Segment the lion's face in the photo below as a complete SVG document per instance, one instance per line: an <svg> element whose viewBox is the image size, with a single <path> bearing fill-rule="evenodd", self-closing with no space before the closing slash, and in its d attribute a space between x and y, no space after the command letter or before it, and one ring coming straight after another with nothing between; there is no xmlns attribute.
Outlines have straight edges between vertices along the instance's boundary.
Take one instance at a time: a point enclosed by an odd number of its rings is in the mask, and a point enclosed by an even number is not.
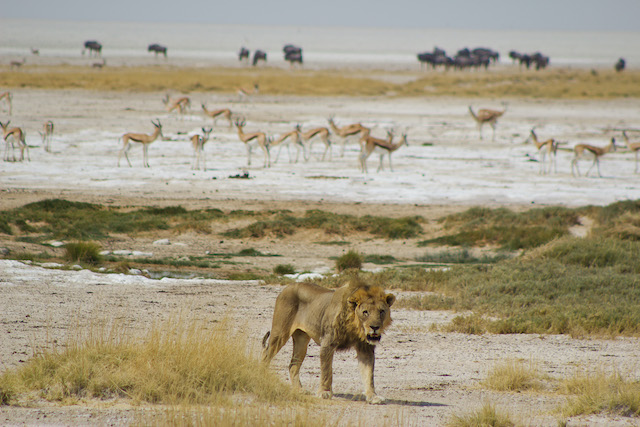
<svg viewBox="0 0 640 427"><path fill-rule="evenodd" d="M375 346L380 340L384 329L391 324L390 307L395 300L395 296L391 294L385 294L381 288L372 288L367 291L363 289L358 290L349 298L349 302L354 311L353 320L356 324L360 338L370 344Z"/></svg>

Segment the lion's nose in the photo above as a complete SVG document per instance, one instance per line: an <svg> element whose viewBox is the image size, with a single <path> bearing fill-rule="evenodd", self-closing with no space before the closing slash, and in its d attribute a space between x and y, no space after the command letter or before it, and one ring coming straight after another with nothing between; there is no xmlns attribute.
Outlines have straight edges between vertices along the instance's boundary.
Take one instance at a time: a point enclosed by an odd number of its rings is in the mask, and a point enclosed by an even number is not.
<svg viewBox="0 0 640 427"><path fill-rule="evenodd" d="M377 332L378 328L379 329L381 328L378 326L370 326L371 329L374 333Z"/></svg>

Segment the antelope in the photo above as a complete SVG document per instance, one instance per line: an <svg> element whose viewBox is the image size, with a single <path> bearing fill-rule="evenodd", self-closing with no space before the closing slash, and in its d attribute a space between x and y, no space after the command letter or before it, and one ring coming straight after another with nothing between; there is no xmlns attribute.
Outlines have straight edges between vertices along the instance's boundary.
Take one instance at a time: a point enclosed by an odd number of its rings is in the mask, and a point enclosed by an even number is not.
<svg viewBox="0 0 640 427"><path fill-rule="evenodd" d="M105 65L106 67L106 58L105 60L103 57L102 62L96 62L91 65L93 66L91 67L100 69L103 68Z"/></svg>
<svg viewBox="0 0 640 427"><path fill-rule="evenodd" d="M340 156L344 157L345 146L347 141L350 137L359 136L362 130L365 129L360 123L357 123L338 128L335 124L333 117L329 117L328 122L332 132L339 137L342 141L341 152Z"/></svg>
<svg viewBox="0 0 640 427"><path fill-rule="evenodd" d="M11 92L6 91L2 93L0 93L0 101L4 100L5 101L6 101L9 107L9 115L12 115L12 96Z"/></svg>
<svg viewBox="0 0 640 427"><path fill-rule="evenodd" d="M202 135L195 134L191 138L192 145L194 149L194 161L191 169L199 169L200 162L200 158L202 157L203 163L203 170L206 170L206 156L204 150L204 146L209 139L212 128L206 129L202 126Z"/></svg>
<svg viewBox="0 0 640 427"><path fill-rule="evenodd" d="M245 144L247 151L247 166L251 166L251 156L254 146L258 146L264 151L264 162L263 167L270 167L270 161L269 142L265 133L263 132L256 132L245 134L242 128L247 124L245 120L236 119L235 124L237 128L239 139Z"/></svg>
<svg viewBox="0 0 640 427"><path fill-rule="evenodd" d="M171 101L169 94L167 94L162 101L165 105L168 113L170 113L175 110L179 112L182 115L190 107L191 103L189 97L181 97Z"/></svg>
<svg viewBox="0 0 640 427"><path fill-rule="evenodd" d="M626 133L626 131L623 131L622 134L626 144L629 150L631 150L635 155L635 168L634 173L638 173L638 153L640 150L640 142L632 143L630 143L629 139Z"/></svg>
<svg viewBox="0 0 640 427"><path fill-rule="evenodd" d="M26 61L26 58L23 58L22 61L19 61L15 60L10 62L10 68L12 69L16 68L17 69L24 65Z"/></svg>
<svg viewBox="0 0 640 427"><path fill-rule="evenodd" d="M202 103L201 106L205 114L213 119L214 127L219 117L222 116L228 120L229 124L229 128L231 128L233 123L232 120L232 113L230 109L226 108L214 110L208 110L205 103Z"/></svg>
<svg viewBox="0 0 640 427"><path fill-rule="evenodd" d="M492 127L493 133L492 141L495 141L495 130L498 119L506 112L507 108L506 104L504 104L504 110L500 111L487 109L482 109L478 110L477 115L473 110L471 106L468 107L470 113L473 119L476 121L480 136L481 141L483 139L482 130L483 125L487 123Z"/></svg>
<svg viewBox="0 0 640 427"><path fill-rule="evenodd" d="M545 174L547 173L545 165L545 161L548 154L549 158L549 173L551 170L551 163L555 164L554 165L554 172L557 173L557 152L558 144L553 138L543 141L539 141L535 132L535 128L531 128L529 140L530 138L532 140L538 151L542 156L539 174Z"/></svg>
<svg viewBox="0 0 640 427"><path fill-rule="evenodd" d="M299 134L300 139L305 151L305 161L309 160L314 140L318 137L323 141L325 145L325 149L322 156L322 160L324 160L326 155L327 151L329 151L329 160L333 159L332 158L331 142L329 138L329 130L325 127L320 127L309 130L303 133L299 124L295 127Z"/></svg>
<svg viewBox="0 0 640 427"><path fill-rule="evenodd" d="M51 152L51 140L53 135L54 129L54 123L50 120L45 122L43 126L43 131L39 132L42 138L44 148L46 152Z"/></svg>
<svg viewBox="0 0 640 427"><path fill-rule="evenodd" d="M33 55L38 56L40 52L39 53L39 49L31 47L30 49L32 54Z"/></svg>
<svg viewBox="0 0 640 427"><path fill-rule="evenodd" d="M387 131L387 140L371 137L370 132L367 130L362 132L361 142L362 148L359 158L362 172L364 173L368 173L366 162L369 156L374 152L380 156L380 162L377 171L378 172L383 169L383 159L386 154L389 160L389 165L391 172L393 172L391 158L392 153L404 145L408 146L407 134L403 133L399 142L393 143L393 131Z"/></svg>
<svg viewBox="0 0 640 427"><path fill-rule="evenodd" d="M588 176L593 166L597 166L598 176L602 177L599 166L599 160L603 155L616 150L615 138L611 138L611 142L605 147L600 147L584 144L579 144L574 147L574 157L571 162L572 174L575 177L574 167L580 177L580 172L578 166L578 161L584 158L593 157L593 163L587 172L585 176Z"/></svg>
<svg viewBox="0 0 640 427"><path fill-rule="evenodd" d="M299 158L300 149L302 148L303 154L305 153L304 148L300 140L298 129L295 129L291 131L283 134L269 144L270 148L280 145L280 147L276 156L274 163L277 163L282 148L286 145L290 164L292 161L290 150L290 145L293 143L296 148L296 156L295 163L297 163Z"/></svg>
<svg viewBox="0 0 640 427"><path fill-rule="evenodd" d="M26 136L24 132L21 128L17 127L9 128L10 121L8 121L4 124L0 122L0 126L3 132L3 137L5 141L5 150L4 161L17 161L13 152L15 148L15 142L19 145L21 155L20 156L20 161L24 161L24 155L25 149L27 152L27 158L30 162L28 147L25 140ZM9 145L11 145L11 159L9 159Z"/></svg>
<svg viewBox="0 0 640 427"><path fill-rule="evenodd" d="M130 147L130 142L141 143L143 150L143 167L149 167L148 160L148 146L158 138L158 136L162 136L162 126L159 120L156 119L157 122L151 121L155 128L154 132L150 135L141 133L127 133L122 136L123 146L119 153L117 166L119 167L122 154L124 154L129 166L132 167L127 154Z"/></svg>
<svg viewBox="0 0 640 427"><path fill-rule="evenodd" d="M253 89L243 88L245 87L240 87L237 92L240 99L245 99L252 95L255 95L259 93L259 86L256 82L253 86Z"/></svg>

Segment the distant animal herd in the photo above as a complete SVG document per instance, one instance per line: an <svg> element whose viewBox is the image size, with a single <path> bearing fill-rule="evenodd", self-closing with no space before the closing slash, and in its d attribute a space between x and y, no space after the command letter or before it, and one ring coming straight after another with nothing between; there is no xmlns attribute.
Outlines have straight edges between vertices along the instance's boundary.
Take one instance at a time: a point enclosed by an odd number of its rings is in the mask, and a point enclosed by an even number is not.
<svg viewBox="0 0 640 427"><path fill-rule="evenodd" d="M332 161L332 148L336 139L341 143L340 157L344 156L346 143L350 140L356 142L360 149L357 159L360 170L367 174L367 160L373 153L379 156L378 172L383 169L384 157L388 159L389 168L393 173L392 154L402 147L409 145L406 130L396 139L395 131L389 130L385 139L371 136L372 129L359 123L354 123L338 126L332 116L327 119L328 126L313 127L303 130L303 125L297 124L288 132L280 133L277 137L262 130L245 131L246 119L237 115L229 108L208 109L206 103L201 103L204 118L213 120L212 127L201 127L202 133L189 136L193 151L192 169L206 169L206 160L204 148L219 118L225 118L229 128L235 125L238 139L245 146L247 155L247 166L251 166L251 159L254 148L261 150L264 156L263 168L271 167L271 152L277 148L275 163L286 146L290 163L299 161L301 151L305 162L310 160L314 142L319 141L325 146L319 159ZM5 144L3 160L7 162L30 160L25 131L19 127L12 127L8 120L0 123ZM133 144L141 144L143 154L143 167L149 167L148 150L150 144L163 137L161 121L157 119L151 121L154 127L153 133L126 133L119 138L123 142L116 161L119 167L123 155L131 168L128 152ZM600 177L600 159L606 154L617 149L615 138L611 138L610 143L603 147L586 144L578 144L573 147L573 158L571 162L572 175L581 175L578 165L579 160L592 160L587 176L595 166ZM552 168L557 172L556 163L558 148L562 143L552 138L540 142L534 128L525 142L532 142L539 152L540 174L550 173ZM495 140L497 122L508 110L505 102L503 110L483 109L474 110L472 106L468 107L469 114L476 123L480 139L484 139L482 130L485 124L492 128L492 139ZM191 108L191 99L185 96L174 98L167 95L162 100L168 113L185 114ZM54 132L54 123L48 119L39 131L45 151L52 152L51 143ZM631 142L626 131L622 130L622 135L627 147L636 156L634 173L638 173L640 142ZM7 91L0 94L0 106L11 115L13 94ZM247 100L258 92L259 85L255 84L253 90L237 89L241 100ZM291 154L292 146L296 151L295 161Z"/></svg>

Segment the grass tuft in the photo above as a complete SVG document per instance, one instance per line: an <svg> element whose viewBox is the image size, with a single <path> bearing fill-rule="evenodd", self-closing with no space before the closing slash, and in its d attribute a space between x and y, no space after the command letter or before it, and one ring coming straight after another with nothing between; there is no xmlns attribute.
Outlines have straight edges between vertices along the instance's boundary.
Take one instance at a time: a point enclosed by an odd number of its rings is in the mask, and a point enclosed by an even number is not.
<svg viewBox="0 0 640 427"><path fill-rule="evenodd" d="M100 253L101 249L100 245L94 242L75 242L65 244L65 258L72 262L82 262L88 264L95 265L101 262L102 258Z"/></svg>
<svg viewBox="0 0 640 427"><path fill-rule="evenodd" d="M453 415L447 423L447 426L452 427L512 427L516 425L511 419L509 415L497 410L494 404L486 403L480 409L463 415Z"/></svg>
<svg viewBox="0 0 640 427"><path fill-rule="evenodd" d="M630 417L640 417L640 382L626 380L618 373L607 374L601 370L594 373L577 373L572 377L562 382L561 391L571 395L562 409L562 414L567 417L600 413L610 413Z"/></svg>
<svg viewBox="0 0 640 427"><path fill-rule="evenodd" d="M273 269L273 273L280 276L285 275L295 274L295 268L293 265L289 264L278 264L280 265L276 265Z"/></svg>
<svg viewBox="0 0 640 427"><path fill-rule="evenodd" d="M481 385L491 390L517 392L533 390L539 390L543 387L540 379L540 375L536 367L532 363L526 364L521 361L509 360L498 364L491 368L485 380L481 382Z"/></svg>
<svg viewBox="0 0 640 427"><path fill-rule="evenodd" d="M336 271L340 272L348 270L361 270L363 262L363 258L361 254L355 251L351 250L336 259Z"/></svg>

